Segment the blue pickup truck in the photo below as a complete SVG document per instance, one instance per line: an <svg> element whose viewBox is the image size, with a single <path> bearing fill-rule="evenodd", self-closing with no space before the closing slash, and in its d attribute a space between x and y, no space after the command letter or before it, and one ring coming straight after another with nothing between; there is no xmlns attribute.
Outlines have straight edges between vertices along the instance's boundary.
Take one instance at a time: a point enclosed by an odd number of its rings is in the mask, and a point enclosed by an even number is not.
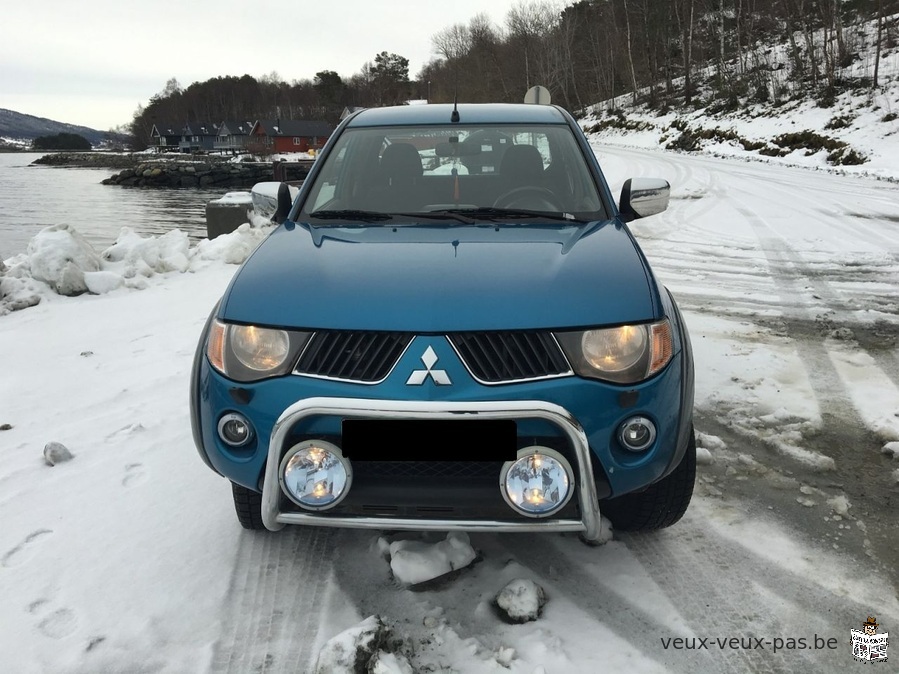
<svg viewBox="0 0 899 674"><path fill-rule="evenodd" d="M577 532L589 543L600 539L601 513L622 530L650 530L674 524L686 511L694 489L696 457L693 423L693 363L687 329L673 297L659 282L626 223L665 210L671 189L665 180L638 177L625 182L617 205L583 131L564 109L542 105L411 105L363 110L344 120L322 151L294 200L285 186L279 193L276 228L243 264L209 317L197 347L190 392L193 435L202 460L231 483L237 518L244 528L278 530L289 524L399 530Z"/></svg>

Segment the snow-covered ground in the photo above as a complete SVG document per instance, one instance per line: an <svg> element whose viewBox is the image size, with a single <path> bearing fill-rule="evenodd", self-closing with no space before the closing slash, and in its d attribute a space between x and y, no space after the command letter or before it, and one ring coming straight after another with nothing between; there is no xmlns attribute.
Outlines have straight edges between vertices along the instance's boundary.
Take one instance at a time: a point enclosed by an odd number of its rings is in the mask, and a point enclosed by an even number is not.
<svg viewBox="0 0 899 674"><path fill-rule="evenodd" d="M147 240L127 231L105 255L88 249L64 227L41 234L27 254L6 260L3 292L32 307L0 315L0 670L18 673L291 672L334 671L365 638L382 652L376 671L495 672L537 673L610 671L651 672L846 671L856 665L849 652L850 630L876 615L883 631L899 631L899 549L895 518L899 446L899 187L889 182L744 161L613 147L600 137L594 146L616 191L627 176L658 176L674 185L669 211L631 226L657 272L682 303L692 334L697 368L697 426L701 448L696 497L685 519L670 529L651 535L618 535L597 549L566 535L446 535L293 528L274 534L243 531L235 521L228 484L205 467L193 449L186 394L191 361L204 320L241 260L266 231L257 225L193 248L178 233ZM78 283L75 260L93 294L61 297L47 283ZM42 453L49 442L62 443L75 457L51 467ZM534 619L513 623L496 602Z"/></svg>

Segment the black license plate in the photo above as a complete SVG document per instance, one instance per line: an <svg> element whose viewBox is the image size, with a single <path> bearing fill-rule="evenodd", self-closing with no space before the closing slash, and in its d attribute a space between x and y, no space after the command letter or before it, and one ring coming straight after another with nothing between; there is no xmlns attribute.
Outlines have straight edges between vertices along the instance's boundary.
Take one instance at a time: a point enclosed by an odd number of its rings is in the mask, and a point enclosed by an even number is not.
<svg viewBox="0 0 899 674"><path fill-rule="evenodd" d="M341 448L345 456L353 461L507 461L515 459L517 446L517 429L515 420L389 420L345 419L342 424L342 439Z"/></svg>

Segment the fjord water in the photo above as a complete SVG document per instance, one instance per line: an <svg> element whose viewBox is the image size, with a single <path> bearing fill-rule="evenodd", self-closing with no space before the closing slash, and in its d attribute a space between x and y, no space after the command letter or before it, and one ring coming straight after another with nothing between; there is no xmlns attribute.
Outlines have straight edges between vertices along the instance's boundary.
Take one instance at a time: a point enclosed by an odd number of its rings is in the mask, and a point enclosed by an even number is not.
<svg viewBox="0 0 899 674"><path fill-rule="evenodd" d="M44 153L0 153L0 260L25 252L30 239L46 226L67 223L79 231L99 253L115 241L122 227L130 227L142 235L160 235L177 228L187 233L193 241L206 237L205 206L207 202L223 195L229 189L147 189L102 185L101 181L118 171L114 169L62 168L30 165Z"/></svg>

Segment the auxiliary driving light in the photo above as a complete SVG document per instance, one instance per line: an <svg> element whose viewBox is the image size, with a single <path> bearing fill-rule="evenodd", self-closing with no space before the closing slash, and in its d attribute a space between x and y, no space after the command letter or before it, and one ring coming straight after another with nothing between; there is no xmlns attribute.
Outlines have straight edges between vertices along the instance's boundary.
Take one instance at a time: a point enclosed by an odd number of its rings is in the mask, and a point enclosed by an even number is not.
<svg viewBox="0 0 899 674"><path fill-rule="evenodd" d="M225 415L220 419L217 427L219 435L223 442L232 447L241 447L246 445L252 440L254 435L252 427L247 419L242 415L235 413L230 413Z"/></svg>
<svg viewBox="0 0 899 674"><path fill-rule="evenodd" d="M293 502L307 510L323 510L336 506L348 493L352 480L352 469L350 464L336 445L322 440L308 440L294 446L287 451L281 462L279 473L279 479L282 489Z"/></svg>
<svg viewBox="0 0 899 674"><path fill-rule="evenodd" d="M573 472L569 463L559 452L539 445L518 450L517 460L508 462L504 465L500 477L501 492L507 503L515 510L524 515L531 517L545 517L553 514L565 506L572 496Z"/></svg>
<svg viewBox="0 0 899 674"><path fill-rule="evenodd" d="M628 419L619 426L618 438L621 444L627 449L633 452L639 452L644 450L651 446L656 437L656 428L654 423L646 417L636 416Z"/></svg>

